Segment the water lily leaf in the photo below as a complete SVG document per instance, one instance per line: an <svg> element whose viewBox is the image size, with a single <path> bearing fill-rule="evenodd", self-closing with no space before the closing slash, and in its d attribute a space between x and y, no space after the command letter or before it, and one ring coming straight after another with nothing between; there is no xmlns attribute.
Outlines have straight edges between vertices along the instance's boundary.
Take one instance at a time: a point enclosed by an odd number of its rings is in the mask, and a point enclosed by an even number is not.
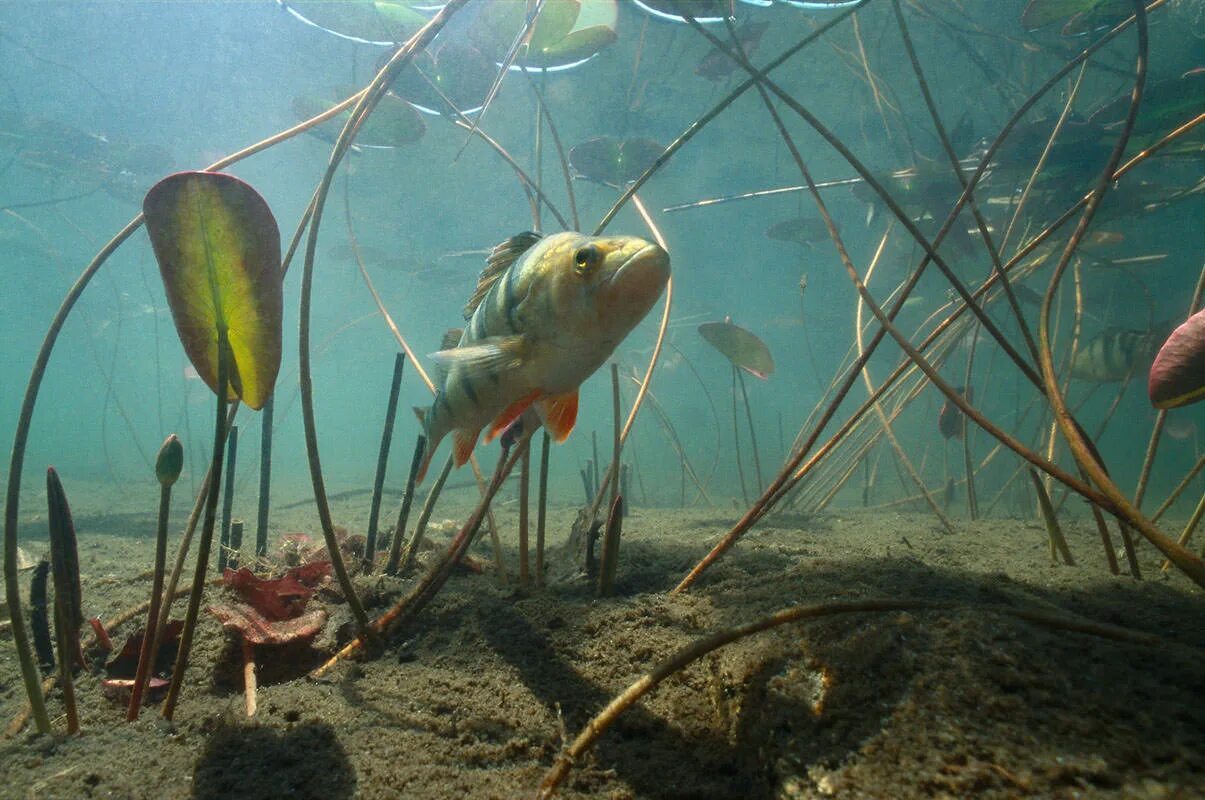
<svg viewBox="0 0 1205 800"><path fill-rule="evenodd" d="M379 148L392 148L418 141L425 134L426 126L418 112L401 98L391 94L385 94L357 133L354 142L358 147ZM345 87L332 92L333 101L309 96L295 97L292 103L294 112L299 119L308 119L328 110L341 100L355 93L356 89ZM329 142L335 142L350 116L350 109L323 123L310 131L314 136Z"/></svg>
<svg viewBox="0 0 1205 800"><path fill-rule="evenodd" d="M1028 30L1035 30L1057 22L1062 22L1079 13L1090 10L1096 6L1102 0L1031 0L1022 13L1021 20L1022 25Z"/></svg>
<svg viewBox="0 0 1205 800"><path fill-rule="evenodd" d="M726 319L722 322L704 323L697 328L703 338L737 367L745 370L756 377L765 379L774 372L775 365L767 346L756 335Z"/></svg>
<svg viewBox="0 0 1205 800"><path fill-rule="evenodd" d="M521 53L517 64L537 69L554 69L566 67L588 59L616 40L614 29L606 24L590 24L577 27L582 13L582 3L577 0L546 0L534 23L526 53ZM522 29L526 21L527 6L523 3L497 2L483 5L481 12L473 21L469 36L486 55L498 62L503 60L515 37ZM597 8L587 18L599 16Z"/></svg>
<svg viewBox="0 0 1205 800"><path fill-rule="evenodd" d="M182 172L163 179L147 193L143 205L147 229L160 269L178 335L195 370L210 388L217 392L219 328L226 328L230 354L228 399L239 399L253 409L261 409L273 390L281 359L282 323L281 251L278 226L266 202L252 187L233 176L224 173Z"/></svg>
<svg viewBox="0 0 1205 800"><path fill-rule="evenodd" d="M461 113L469 113L477 109L487 94L496 74L494 63L468 41L453 39L421 52L416 57L413 69L404 70L399 75L392 88L393 93L427 111L442 113L450 101ZM438 91L429 84L427 78L434 83Z"/></svg>
<svg viewBox="0 0 1205 800"><path fill-rule="evenodd" d="M539 50L541 66L550 67L577 62L590 58L612 44L618 39L613 29L601 25L597 25L574 31L558 41L543 47Z"/></svg>
<svg viewBox="0 0 1205 800"><path fill-rule="evenodd" d="M622 185L639 177L660 156L664 149L660 143L648 138L638 137L621 141L611 136L600 136L585 141L571 148L569 155L570 164L578 176L609 185Z"/></svg>
<svg viewBox="0 0 1205 800"><path fill-rule="evenodd" d="M405 41L427 21L426 17L404 3L393 0L288 0L281 4L291 15L303 22L337 37L359 42L385 44Z"/></svg>
<svg viewBox="0 0 1205 800"><path fill-rule="evenodd" d="M1152 405L1161 409L1170 409L1190 404L1205 398L1205 309L1194 314L1172 332L1158 352L1149 372L1148 392Z"/></svg>
<svg viewBox="0 0 1205 800"><path fill-rule="evenodd" d="M804 217L800 216L781 221L770 226L765 233L768 238L779 241L790 242L802 245L811 245L816 242L829 239L828 230L822 219L815 217Z"/></svg>

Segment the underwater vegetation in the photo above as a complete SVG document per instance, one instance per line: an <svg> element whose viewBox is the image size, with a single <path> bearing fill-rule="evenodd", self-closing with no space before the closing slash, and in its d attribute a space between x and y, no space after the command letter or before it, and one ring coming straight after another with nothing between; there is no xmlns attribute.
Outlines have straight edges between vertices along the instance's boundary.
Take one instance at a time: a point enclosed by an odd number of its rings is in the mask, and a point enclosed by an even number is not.
<svg viewBox="0 0 1205 800"><path fill-rule="evenodd" d="M4 113L2 168L38 179L47 195L0 205L0 248L21 263L60 260L45 219L67 226L69 203L98 194L140 207L75 276L39 343L14 423L4 505L5 601L26 704L8 730L90 735L77 710L76 679L92 671L114 703L113 726L154 711L171 722L198 683L187 674L222 670L196 654L198 630L219 625L235 653L244 716L260 715L256 681L328 681L354 660L407 660L412 632L458 570L525 598L581 591L602 605L628 593L622 557L642 508L708 508L726 528L661 588L671 599L705 592L710 573L755 528L804 524L838 508L920 509L944 533L991 516L1033 519L1054 569L1087 563L1115 583L1151 579L1152 565L1188 597L1205 590L1205 559L1196 530L1205 510L1193 404L1205 398L1205 263L1201 263L1205 85L1197 32L1205 8L1192 0L1033 0L977 12L958 0L453 0L441 2L278 0L278 23L301 27L350 58L341 80L320 76L279 96L278 132L182 172L166 147L18 111ZM26 464L50 367L66 357L64 332L114 264L135 253L159 266L148 317L170 319L185 377L184 425L120 410L132 441L163 441L140 481L160 487L154 554L142 605L105 623L86 617L67 463ZM1036 606L885 593L811 602L785 592L772 611L705 634L658 660L543 760L535 796L553 797L622 715L689 665L767 630L838 616L974 610L1067 632L1147 645L1163 635ZM30 548L26 466L47 467L45 523L52 553L25 595L21 543ZM387 395L340 377L323 359L336 336L357 326L381 376L393 373ZM271 486L294 467L310 527L270 539L273 517L287 510ZM464 176L459 160L496 171L446 204L431 169ZM258 457L255 522L233 517L237 477L247 483L248 450ZM256 163L294 159L305 190L284 192ZM116 405L134 391L111 367L89 401ZM816 86L790 70L821 52L833 86ZM388 483L393 441L411 455L403 488ZM445 524L434 512L463 489L472 507ZM122 353L158 382L168 371L155 355ZM1062 530L1081 515L1093 529L1092 551ZM213 421L191 429L188 380ZM347 420L382 433L368 449L348 434ZM573 505L573 524L551 530L549 507ZM191 513L173 529L171 498L186 491ZM367 524L337 525L347 502L364 509ZM400 189L401 214L364 187ZM941 47L966 60L956 75L933 54ZM371 483L343 474L349 457L373 473ZM424 235L458 240L455 248L414 243ZM732 424L719 418L727 380ZM451 220L467 208L491 220Z"/></svg>

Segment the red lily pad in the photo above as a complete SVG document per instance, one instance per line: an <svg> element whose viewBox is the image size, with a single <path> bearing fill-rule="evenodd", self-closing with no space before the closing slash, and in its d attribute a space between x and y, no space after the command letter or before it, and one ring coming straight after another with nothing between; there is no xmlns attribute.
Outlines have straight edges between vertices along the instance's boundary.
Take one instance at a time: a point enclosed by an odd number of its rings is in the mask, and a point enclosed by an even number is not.
<svg viewBox="0 0 1205 800"><path fill-rule="evenodd" d="M105 666L105 678L101 680L102 690L109 699L121 700L128 697L133 686L145 631L144 627L130 635L119 652ZM150 676L144 696L144 703L154 702L169 684L168 677L173 667L178 649L178 639L183 626L183 620L172 620L166 626L155 664Z"/></svg>
<svg viewBox="0 0 1205 800"><path fill-rule="evenodd" d="M260 615L270 620L287 620L301 615L319 583L331 574L330 561L306 563L291 569L280 578L272 579L259 578L245 567L235 571L227 569L223 576L224 585L232 589Z"/></svg>
<svg viewBox="0 0 1205 800"><path fill-rule="evenodd" d="M210 606L208 610L229 630L237 630L248 643L255 645L282 645L311 639L321 631L327 620L327 612L322 609L315 609L289 619L272 619L259 612L255 607L244 603L230 603Z"/></svg>
<svg viewBox="0 0 1205 800"><path fill-rule="evenodd" d="M1205 310L1195 313L1173 331L1157 353L1149 373L1148 392L1152 405L1161 409L1170 409L1190 404L1205 398Z"/></svg>

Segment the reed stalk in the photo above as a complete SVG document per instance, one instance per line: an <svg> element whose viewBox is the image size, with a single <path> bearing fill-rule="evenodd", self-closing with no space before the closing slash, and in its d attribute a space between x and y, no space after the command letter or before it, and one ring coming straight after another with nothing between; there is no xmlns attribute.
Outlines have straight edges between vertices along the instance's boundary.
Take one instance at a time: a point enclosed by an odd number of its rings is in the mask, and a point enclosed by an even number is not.
<svg viewBox="0 0 1205 800"><path fill-rule="evenodd" d="M427 525L434 509L435 504L449 476L454 465L454 459L450 454L435 481L431 486L416 523L415 529L398 570L398 574L406 574L414 564L418 551L421 546ZM401 536L400 532L395 535Z"/></svg>
<svg viewBox="0 0 1205 800"><path fill-rule="evenodd" d="M74 669L83 663L79 640L79 627L83 620L77 541L71 513L63 487L56 471L52 466L47 471L47 517L51 549L52 573L55 588L54 613L59 681L64 700L68 734L79 733L80 726L74 688Z"/></svg>
<svg viewBox="0 0 1205 800"><path fill-rule="evenodd" d="M548 473L551 438L545 429L542 434L538 496L536 535L535 580L537 588L543 588L545 584L545 536L547 505Z"/></svg>
<svg viewBox="0 0 1205 800"><path fill-rule="evenodd" d="M217 569L219 575L223 573L228 564L231 547L231 531L233 498L235 483L235 468L237 456L238 434L238 425L230 427L226 442L226 447L224 487L222 494L222 507Z"/></svg>
<svg viewBox="0 0 1205 800"><path fill-rule="evenodd" d="M266 558L268 546L268 527L270 511L270 498L273 426L274 422L274 392L268 398L261 412L261 437L259 487L256 527L255 554L258 559Z"/></svg>
<svg viewBox="0 0 1205 800"><path fill-rule="evenodd" d="M204 518L198 549L193 582L172 676L162 710L165 719L172 720L182 687L203 594L217 514L217 491L209 491L206 495ZM221 479L225 452L228 380L230 354L226 328L218 327L218 363L215 399L216 412L209 486L215 486Z"/></svg>
<svg viewBox="0 0 1205 800"><path fill-rule="evenodd" d="M530 449L524 452L520 461L519 514L519 569L518 582L520 590L526 590L530 583L529 540L529 496L530 474Z"/></svg>
<svg viewBox="0 0 1205 800"><path fill-rule="evenodd" d="M375 557L378 535L378 524L387 466L398 402L401 380L405 362L405 352L398 352L395 356L390 392L381 437L371 501L366 544L363 567L367 573L371 573L374 567Z"/></svg>
<svg viewBox="0 0 1205 800"><path fill-rule="evenodd" d="M598 597L608 597L613 595L622 533L623 499L621 495L616 494L611 504L602 544L599 565L597 588Z"/></svg>
<svg viewBox="0 0 1205 800"><path fill-rule="evenodd" d="M385 574L393 575L398 574L402 551L402 545L405 535L405 529L413 500L417 473L422 461L426 443L426 437L420 434L417 438L412 458L412 462L392 538L388 560L385 569Z"/></svg>

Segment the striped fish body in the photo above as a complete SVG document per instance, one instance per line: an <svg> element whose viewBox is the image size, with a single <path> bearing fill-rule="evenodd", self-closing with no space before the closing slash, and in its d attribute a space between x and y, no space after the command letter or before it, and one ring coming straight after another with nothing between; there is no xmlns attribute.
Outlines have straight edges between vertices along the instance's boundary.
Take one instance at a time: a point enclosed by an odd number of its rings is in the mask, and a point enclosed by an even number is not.
<svg viewBox="0 0 1205 800"><path fill-rule="evenodd" d="M487 443L531 407L558 442L568 435L575 421L579 386L605 362L608 356L649 311L663 290L669 275L669 257L662 248L636 237L590 237L572 231L540 238L535 234L520 234L495 248L466 311L467 325L455 342L447 341L434 358L445 369L434 402L422 417L427 441L419 476L420 481L439 443L451 432L456 466L466 463L484 427Z"/></svg>
<svg viewBox="0 0 1205 800"><path fill-rule="evenodd" d="M1077 379L1095 383L1108 383L1121 381L1144 370L1153 358L1163 338L1160 331L1153 332L1109 327L1087 341L1076 353L1071 366L1071 376Z"/></svg>

